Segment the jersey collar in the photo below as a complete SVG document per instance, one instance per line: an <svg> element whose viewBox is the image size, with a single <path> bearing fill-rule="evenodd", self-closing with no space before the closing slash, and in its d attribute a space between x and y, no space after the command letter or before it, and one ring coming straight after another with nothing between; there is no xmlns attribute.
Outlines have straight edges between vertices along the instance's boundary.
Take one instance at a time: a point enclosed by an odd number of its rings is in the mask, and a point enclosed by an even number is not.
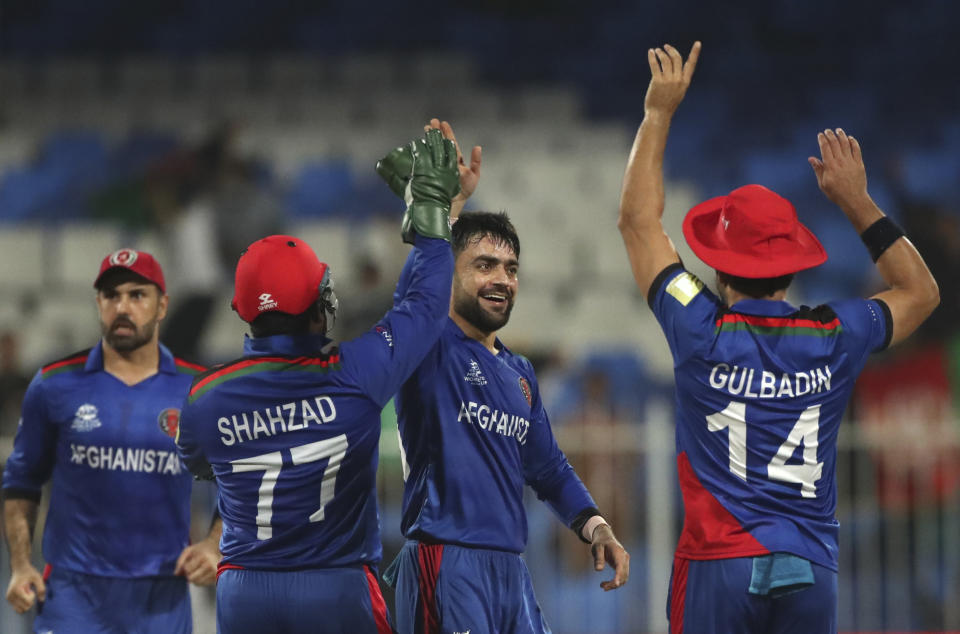
<svg viewBox="0 0 960 634"><path fill-rule="evenodd" d="M254 356L276 354L292 356L313 355L320 354L322 350L331 340L324 335L316 334L304 334L300 335L277 335L262 337L251 337L245 334L244 347L244 356Z"/></svg>
<svg viewBox="0 0 960 634"><path fill-rule="evenodd" d="M466 335L464 332L448 314L446 324L446 330L458 339L468 341L472 341L482 346L480 343ZM495 347L498 349L499 353L509 352L509 350L498 337L495 337Z"/></svg>
<svg viewBox="0 0 960 634"><path fill-rule="evenodd" d="M89 352L84 367L84 372L92 372L103 371L104 367L102 345L103 343L101 339ZM162 344L159 344L159 363L158 370L163 373L170 374L177 374L178 372L174 357L168 348Z"/></svg>
<svg viewBox="0 0 960 634"><path fill-rule="evenodd" d="M730 312L761 316L782 317L795 313L798 309L786 301L780 301L757 299L744 299L739 301L729 308Z"/></svg>

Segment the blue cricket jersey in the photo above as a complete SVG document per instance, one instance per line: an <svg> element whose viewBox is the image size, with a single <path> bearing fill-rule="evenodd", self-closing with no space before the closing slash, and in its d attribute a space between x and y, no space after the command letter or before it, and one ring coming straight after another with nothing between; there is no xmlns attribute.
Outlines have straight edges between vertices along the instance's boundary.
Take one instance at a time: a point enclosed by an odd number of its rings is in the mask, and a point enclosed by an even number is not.
<svg viewBox="0 0 960 634"><path fill-rule="evenodd" d="M859 299L834 302L814 308L791 306L788 302L746 299L728 308L693 275L676 263L663 271L650 286L649 302L665 333L674 358L676 388L678 472L685 505L685 520L676 555L692 559L715 559L762 555L773 552L789 552L836 571L837 567L837 538L835 466L839 425L856 380L870 353L887 347L892 329L889 309L882 301Z"/></svg>
<svg viewBox="0 0 960 634"><path fill-rule="evenodd" d="M52 477L50 506L43 538L43 556L50 565L97 576L129 578L172 575L177 558L188 544L192 478L178 457L174 441L182 404L194 376L206 369L177 359L161 344L158 373L130 387L103 369L102 342L95 347L43 366L32 380L25 395L13 452L6 464L3 480L4 496L39 500L43 484Z"/></svg>
<svg viewBox="0 0 960 634"><path fill-rule="evenodd" d="M337 347L319 335L277 336L245 339L244 357L197 377L184 410L177 446L193 473L214 472L219 488L219 508L223 523L221 550L224 556L223 565L266 570L322 568L376 563L382 558L375 484L381 410L435 342L448 307L452 275L452 254L447 241L418 237L413 253L413 278L400 303L368 332Z"/></svg>
<svg viewBox="0 0 960 634"><path fill-rule="evenodd" d="M584 513L596 514L595 503L555 441L531 364L525 357L514 354L497 339L495 355L481 343L465 335L452 319L446 318L440 338L398 394L396 401L405 479L402 520L402 533L410 539L522 553L527 542L527 523L522 501L524 483L529 484L540 499L545 500L568 527ZM409 270L409 264L397 289L403 289Z"/></svg>

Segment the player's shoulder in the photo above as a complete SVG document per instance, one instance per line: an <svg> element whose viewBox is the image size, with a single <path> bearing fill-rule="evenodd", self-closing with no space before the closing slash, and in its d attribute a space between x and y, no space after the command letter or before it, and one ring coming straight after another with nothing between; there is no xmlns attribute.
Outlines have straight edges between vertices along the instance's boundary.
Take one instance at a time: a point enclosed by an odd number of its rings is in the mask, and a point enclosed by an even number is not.
<svg viewBox="0 0 960 634"><path fill-rule="evenodd" d="M803 305L799 306L793 317L797 319L802 319L827 326L839 322L839 317L831 302L813 307Z"/></svg>
<svg viewBox="0 0 960 634"><path fill-rule="evenodd" d="M723 304L696 274L687 270L680 262L675 262L664 268L655 278L648 291L647 300L648 305L656 310L658 297L662 291L664 297L670 297L685 309L695 300L705 300L704 305L708 311ZM693 304L699 306L702 302L697 302Z"/></svg>
<svg viewBox="0 0 960 634"><path fill-rule="evenodd" d="M178 374L184 374L195 377L205 373L208 369L206 366L190 361L174 355L173 358L175 367Z"/></svg>
<svg viewBox="0 0 960 634"><path fill-rule="evenodd" d="M526 375L530 378L534 378L535 374L535 369L533 364L529 358L522 354L512 350L504 344L498 339L498 343L500 347L500 352L501 358L506 364L522 374Z"/></svg>
<svg viewBox="0 0 960 634"><path fill-rule="evenodd" d="M329 344L319 351L308 355L292 355L276 354L239 357L233 360L215 365L194 377L188 395L187 404L192 404L206 394L227 382L263 372L276 371L311 372L324 374L341 368L340 347L335 344Z"/></svg>
<svg viewBox="0 0 960 634"><path fill-rule="evenodd" d="M68 376L75 373L83 371L92 349L91 347L81 351L75 352L58 359L42 365L39 371L40 378L45 381L55 377Z"/></svg>

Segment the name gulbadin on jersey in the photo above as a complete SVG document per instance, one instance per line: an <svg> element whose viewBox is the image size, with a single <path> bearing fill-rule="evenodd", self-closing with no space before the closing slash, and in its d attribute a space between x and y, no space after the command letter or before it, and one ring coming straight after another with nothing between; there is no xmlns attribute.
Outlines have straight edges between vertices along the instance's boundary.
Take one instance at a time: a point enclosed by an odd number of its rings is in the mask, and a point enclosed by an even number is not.
<svg viewBox="0 0 960 634"><path fill-rule="evenodd" d="M484 430L515 438L521 445L525 444L530 422L526 418L493 408L485 404L479 404L473 401L467 402L462 401L457 421L475 424Z"/></svg>
<svg viewBox="0 0 960 634"><path fill-rule="evenodd" d="M832 373L828 365L806 371L778 374L767 370L743 367L720 362L713 366L708 377L710 386L718 390L725 391L734 396L739 396L766 399L789 397L793 398L809 394L816 394L831 389Z"/></svg>
<svg viewBox="0 0 960 634"><path fill-rule="evenodd" d="M222 444L228 446L263 437L269 437L284 433L306 429L310 423L319 425L336 420L337 412L333 399L327 396L317 396L311 400L303 399L268 408L219 417L217 424Z"/></svg>

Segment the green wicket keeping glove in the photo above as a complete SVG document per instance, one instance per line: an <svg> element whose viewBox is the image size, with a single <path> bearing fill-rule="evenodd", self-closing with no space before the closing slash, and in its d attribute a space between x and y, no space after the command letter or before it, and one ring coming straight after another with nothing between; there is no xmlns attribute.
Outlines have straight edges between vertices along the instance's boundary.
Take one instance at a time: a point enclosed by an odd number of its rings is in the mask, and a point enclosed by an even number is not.
<svg viewBox="0 0 960 634"><path fill-rule="evenodd" d="M378 163L377 170L395 193L401 194L407 204L407 210L403 218L401 234L404 242L413 243L416 234L426 237L450 240L449 214L452 200L460 191L456 149L452 141L444 139L440 130L429 130L424 138L411 142L402 153L398 147ZM401 169L407 169L405 153L409 156L410 164L407 179L403 178Z"/></svg>
<svg viewBox="0 0 960 634"><path fill-rule="evenodd" d="M413 159L410 144L396 148L377 162L376 167L377 174L381 177L398 197L404 198L406 187L409 181L413 166Z"/></svg>

